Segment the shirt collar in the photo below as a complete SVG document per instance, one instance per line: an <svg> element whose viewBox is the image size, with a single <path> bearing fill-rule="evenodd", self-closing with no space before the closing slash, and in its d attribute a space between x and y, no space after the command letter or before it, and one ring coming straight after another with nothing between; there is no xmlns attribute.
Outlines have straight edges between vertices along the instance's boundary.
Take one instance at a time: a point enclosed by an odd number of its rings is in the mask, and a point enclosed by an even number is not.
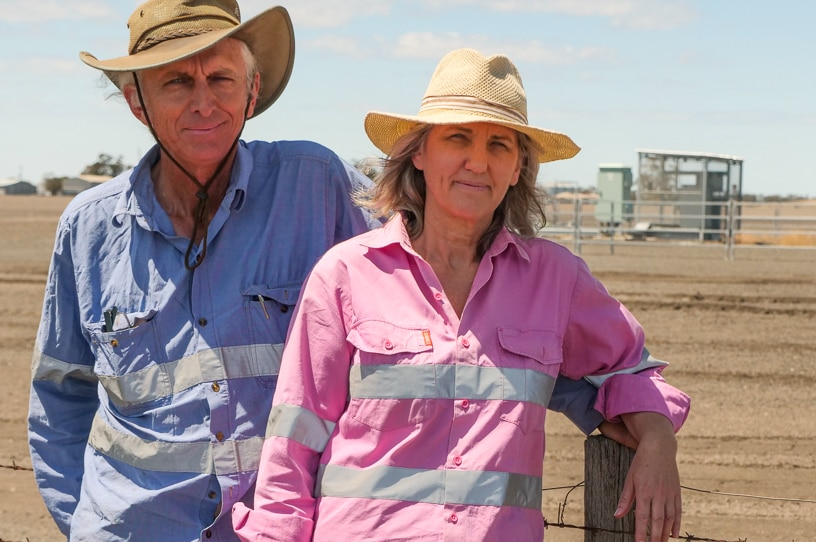
<svg viewBox="0 0 816 542"><path fill-rule="evenodd" d="M382 249L388 246L397 244L411 254L417 254L412 247L411 241L403 222L401 213L397 213L382 227L372 231L370 235L364 236L361 240L361 245L374 249ZM530 258L522 239L510 232L507 228L503 226L484 256L492 258L498 256L513 247L524 260L529 262Z"/></svg>
<svg viewBox="0 0 816 542"><path fill-rule="evenodd" d="M118 226L122 224L123 216L128 215L133 216L142 226L151 229L162 229L155 221L163 222L164 211L156 213L160 207L156 198L150 173L153 166L159 159L159 146L155 145L146 153L135 167L129 174L129 185L121 194L111 217L113 222ZM246 198L246 193L254 161L251 153L244 143L240 142L231 174L230 183L221 205L227 207L236 212L240 212L244 205Z"/></svg>
<svg viewBox="0 0 816 542"><path fill-rule="evenodd" d="M491 257L498 256L506 251L512 246L516 251L525 261L529 262L530 258L525 246L524 240L511 232L504 226L499 232L484 256Z"/></svg>
<svg viewBox="0 0 816 542"><path fill-rule="evenodd" d="M374 249L382 249L388 246L397 244L402 246L406 250L412 253L414 252L412 247L410 238L404 225L401 213L395 213L382 227L372 230L369 235L362 236L360 240L362 246Z"/></svg>

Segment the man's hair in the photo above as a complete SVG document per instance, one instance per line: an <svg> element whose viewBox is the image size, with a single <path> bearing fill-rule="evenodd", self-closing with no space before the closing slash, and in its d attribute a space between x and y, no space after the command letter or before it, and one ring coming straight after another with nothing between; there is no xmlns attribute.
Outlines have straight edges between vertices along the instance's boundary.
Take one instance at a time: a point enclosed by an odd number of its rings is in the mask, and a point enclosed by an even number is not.
<svg viewBox="0 0 816 542"><path fill-rule="evenodd" d="M425 144L432 126L420 124L397 140L393 147L391 155L385 162L384 168L377 176L372 187L366 191L355 194L355 203L371 210L376 216L389 217L397 212L402 212L407 232L411 240L416 238L423 232L426 189L424 174L414 166L412 158ZM491 223L480 239L477 246L477 257L483 256L503 226L523 237L533 237L547 223L543 206L543 192L535 185L539 167L538 157L540 150L529 136L517 131L519 156L521 163L518 184L509 187L504 198L495 211Z"/></svg>

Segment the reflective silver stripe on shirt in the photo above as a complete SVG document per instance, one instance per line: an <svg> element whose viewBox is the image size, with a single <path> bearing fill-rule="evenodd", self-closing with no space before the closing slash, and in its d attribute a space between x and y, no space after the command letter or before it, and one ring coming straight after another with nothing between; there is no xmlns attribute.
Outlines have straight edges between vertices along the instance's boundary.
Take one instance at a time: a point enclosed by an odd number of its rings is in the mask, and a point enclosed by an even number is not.
<svg viewBox="0 0 816 542"><path fill-rule="evenodd" d="M546 407L555 385L555 378L545 373L525 369L489 367L462 365L366 365L354 364L350 371L350 394L351 398L386 399L451 399L460 398L494 400L508 400L530 402Z"/></svg>
<svg viewBox="0 0 816 542"><path fill-rule="evenodd" d="M132 404L138 404L159 399L168 395L172 395L201 383L231 378L273 376L279 373L281 355L283 348L283 344L257 344L204 350L170 363L152 365L140 371L120 376L99 375L99 379L113 403L120 407ZM262 365L256 360L265 360Z"/></svg>
<svg viewBox="0 0 816 542"><path fill-rule="evenodd" d="M96 415L89 435L88 444L102 454L140 469L163 472L185 472L223 475L258 470L264 440L261 436L243 440L226 440L222 442L193 442L187 443L144 440L133 435L120 432Z"/></svg>
<svg viewBox="0 0 816 542"><path fill-rule="evenodd" d="M542 498L542 482L540 477L500 472L448 470L427 470L385 466L358 469L332 465L321 465L316 493L320 497L332 497L393 500L439 504L457 504L516 507L540 510Z"/></svg>
<svg viewBox="0 0 816 542"><path fill-rule="evenodd" d="M598 388L610 377L620 374L634 374L650 368L663 367L668 366L667 362L653 358L647 349L643 347L640 363L636 366L609 373L601 375L588 376L583 377L597 388Z"/></svg>
<svg viewBox="0 0 816 542"><path fill-rule="evenodd" d="M32 360L32 375L34 380L41 380L53 382L60 385L66 377L69 377L94 383L97 379L92 366L81 365L68 363L54 358L40 352L36 348Z"/></svg>
<svg viewBox="0 0 816 542"><path fill-rule="evenodd" d="M312 412L304 408L295 405L281 404L273 407L267 424L266 437L277 436L291 439L317 452L323 452L336 425L335 423L320 418Z"/></svg>

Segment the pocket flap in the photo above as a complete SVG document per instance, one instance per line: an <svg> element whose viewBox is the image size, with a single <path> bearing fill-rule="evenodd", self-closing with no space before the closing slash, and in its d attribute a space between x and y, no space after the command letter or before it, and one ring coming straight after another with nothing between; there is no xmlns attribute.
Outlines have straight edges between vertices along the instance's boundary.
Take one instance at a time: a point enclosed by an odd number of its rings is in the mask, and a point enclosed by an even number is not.
<svg viewBox="0 0 816 542"><path fill-rule="evenodd" d="M549 364L561 362L562 357L561 339L554 331L542 330L522 330L503 328L498 328L498 334L499 342L503 349L515 354L533 359L543 364Z"/></svg>
<svg viewBox="0 0 816 542"><path fill-rule="evenodd" d="M271 287L267 285L251 285L241 291L242 295L257 301L259 296L265 299L273 300L281 305L295 305L299 297L301 289L301 284L292 284L278 287Z"/></svg>
<svg viewBox="0 0 816 542"><path fill-rule="evenodd" d="M361 321L354 325L347 336L347 340L359 350L367 352L387 355L398 353L419 353L433 350L431 331L427 328L403 326L384 321L372 320Z"/></svg>

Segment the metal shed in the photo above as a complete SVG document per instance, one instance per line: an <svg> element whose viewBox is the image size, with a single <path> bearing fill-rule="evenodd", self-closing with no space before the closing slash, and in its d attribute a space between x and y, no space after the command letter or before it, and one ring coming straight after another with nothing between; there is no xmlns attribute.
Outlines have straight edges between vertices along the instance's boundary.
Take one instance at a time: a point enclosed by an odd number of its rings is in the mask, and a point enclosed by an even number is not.
<svg viewBox="0 0 816 542"><path fill-rule="evenodd" d="M742 201L743 158L731 155L711 153L637 149L638 157L637 199L641 204L653 203L662 222L685 228L699 228L704 239L714 239L719 237L719 231L724 229L725 204L730 200Z"/></svg>
<svg viewBox="0 0 816 542"><path fill-rule="evenodd" d="M0 193L8 195L32 195L37 193L37 189L36 186L26 181L15 179L8 179L4 180L0 180Z"/></svg>

